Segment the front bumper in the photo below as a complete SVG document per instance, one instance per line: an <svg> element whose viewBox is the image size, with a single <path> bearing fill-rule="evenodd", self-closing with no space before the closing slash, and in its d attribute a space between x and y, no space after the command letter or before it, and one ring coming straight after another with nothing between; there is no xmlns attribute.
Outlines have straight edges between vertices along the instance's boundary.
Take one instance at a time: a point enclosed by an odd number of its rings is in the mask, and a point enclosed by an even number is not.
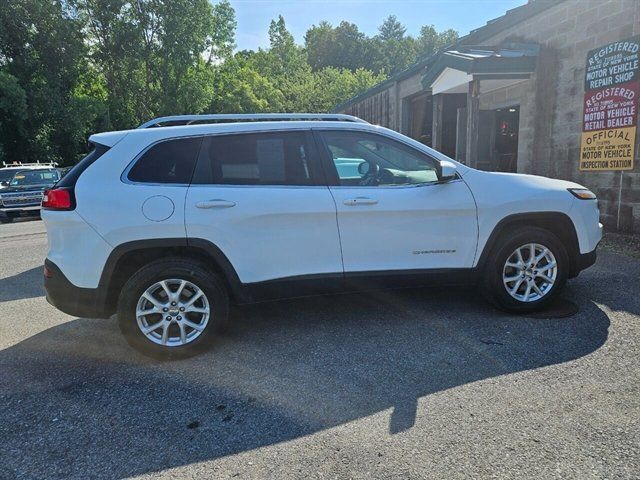
<svg viewBox="0 0 640 480"><path fill-rule="evenodd" d="M35 206L12 207L8 207L0 206L0 216L5 217L10 217L31 216L36 215L41 209L41 205L33 205Z"/></svg>
<svg viewBox="0 0 640 480"><path fill-rule="evenodd" d="M56 265L46 258L44 264L45 268L49 271L49 276L45 275L44 280L44 286L46 293L46 299L50 304L63 312L76 317L101 318L108 318L110 315L106 312L105 305L105 297L101 294L102 289L83 288L73 285Z"/></svg>

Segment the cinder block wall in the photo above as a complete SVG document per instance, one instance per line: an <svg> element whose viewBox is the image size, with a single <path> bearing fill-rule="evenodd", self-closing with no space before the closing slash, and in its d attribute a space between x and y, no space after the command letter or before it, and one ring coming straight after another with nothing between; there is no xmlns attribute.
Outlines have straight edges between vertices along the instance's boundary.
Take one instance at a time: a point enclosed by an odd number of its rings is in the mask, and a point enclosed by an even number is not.
<svg viewBox="0 0 640 480"><path fill-rule="evenodd" d="M588 51L605 44L640 34L640 0L566 0L518 25L482 42L490 46L505 41L540 43L541 50L535 74L526 82L508 92L493 91L481 97L481 108L494 108L505 94L509 100L520 99L520 123L518 171L572 180L593 189L599 197L602 220L608 228L640 233L640 139L636 136L635 170L624 172L580 172L578 167L580 146L585 62ZM622 191L619 220L618 213L621 175Z"/></svg>

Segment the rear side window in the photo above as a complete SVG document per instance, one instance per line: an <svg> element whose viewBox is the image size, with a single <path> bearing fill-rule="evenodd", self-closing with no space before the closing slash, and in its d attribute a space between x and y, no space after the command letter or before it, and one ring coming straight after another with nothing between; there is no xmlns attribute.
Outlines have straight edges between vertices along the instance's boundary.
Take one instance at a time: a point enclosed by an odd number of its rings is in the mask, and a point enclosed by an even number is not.
<svg viewBox="0 0 640 480"><path fill-rule="evenodd" d="M308 134L304 132L270 132L266 133L225 135L207 137L204 141L193 183L208 184L253 185L314 185L316 177L315 172L315 157Z"/></svg>
<svg viewBox="0 0 640 480"><path fill-rule="evenodd" d="M152 146L143 154L129 172L128 177L129 181L144 183L185 184L190 183L200 145L203 137L190 137L163 141Z"/></svg>

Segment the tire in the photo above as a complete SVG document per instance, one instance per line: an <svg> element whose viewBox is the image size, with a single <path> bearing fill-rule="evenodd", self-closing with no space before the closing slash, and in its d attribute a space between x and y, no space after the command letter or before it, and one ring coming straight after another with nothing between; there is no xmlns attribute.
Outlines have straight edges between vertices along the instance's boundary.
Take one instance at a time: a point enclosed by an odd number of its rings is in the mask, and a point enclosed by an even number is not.
<svg viewBox="0 0 640 480"><path fill-rule="evenodd" d="M3 224L13 223L14 219L13 217L0 217L0 223Z"/></svg>
<svg viewBox="0 0 640 480"><path fill-rule="evenodd" d="M501 310L514 313L527 313L543 309L555 299L565 285L568 276L569 262L567 250L558 237L549 231L538 227L525 227L502 236L492 250L485 266L482 283L482 290L488 301ZM546 248L548 252L533 268L528 269L531 245L534 245L535 258L540 257ZM518 260L517 249L520 253L523 263ZM507 261L512 265L518 263L518 267L508 266ZM555 261L555 268L547 269Z"/></svg>
<svg viewBox="0 0 640 480"><path fill-rule="evenodd" d="M223 281L199 262L185 258L173 257L152 262L134 273L123 287L118 300L117 314L119 326L129 344L144 355L161 360L170 360L186 358L203 352L208 349L226 325L229 312L229 298ZM147 315L137 316L137 308L151 312ZM141 331L143 327L149 328L147 335ZM172 293L170 299L165 286ZM180 297L177 292L182 286ZM160 325L156 329L152 329L154 325ZM174 306L170 300L176 301ZM208 311L208 315L201 312Z"/></svg>

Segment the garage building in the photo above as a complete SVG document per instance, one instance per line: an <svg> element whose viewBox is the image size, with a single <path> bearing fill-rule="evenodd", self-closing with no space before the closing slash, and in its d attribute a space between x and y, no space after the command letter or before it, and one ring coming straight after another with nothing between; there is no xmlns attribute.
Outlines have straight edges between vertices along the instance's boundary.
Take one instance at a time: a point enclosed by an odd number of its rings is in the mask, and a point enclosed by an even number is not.
<svg viewBox="0 0 640 480"><path fill-rule="evenodd" d="M640 177L637 127L640 80L637 46L640 41L640 0L533 0L476 29L453 45L421 61L335 108L335 112L351 114L406 134L472 167L486 170L533 174L572 180L587 186L598 195L603 223L608 229L640 233ZM597 160L618 155L618 160ZM609 97L614 88L620 98Z"/></svg>

